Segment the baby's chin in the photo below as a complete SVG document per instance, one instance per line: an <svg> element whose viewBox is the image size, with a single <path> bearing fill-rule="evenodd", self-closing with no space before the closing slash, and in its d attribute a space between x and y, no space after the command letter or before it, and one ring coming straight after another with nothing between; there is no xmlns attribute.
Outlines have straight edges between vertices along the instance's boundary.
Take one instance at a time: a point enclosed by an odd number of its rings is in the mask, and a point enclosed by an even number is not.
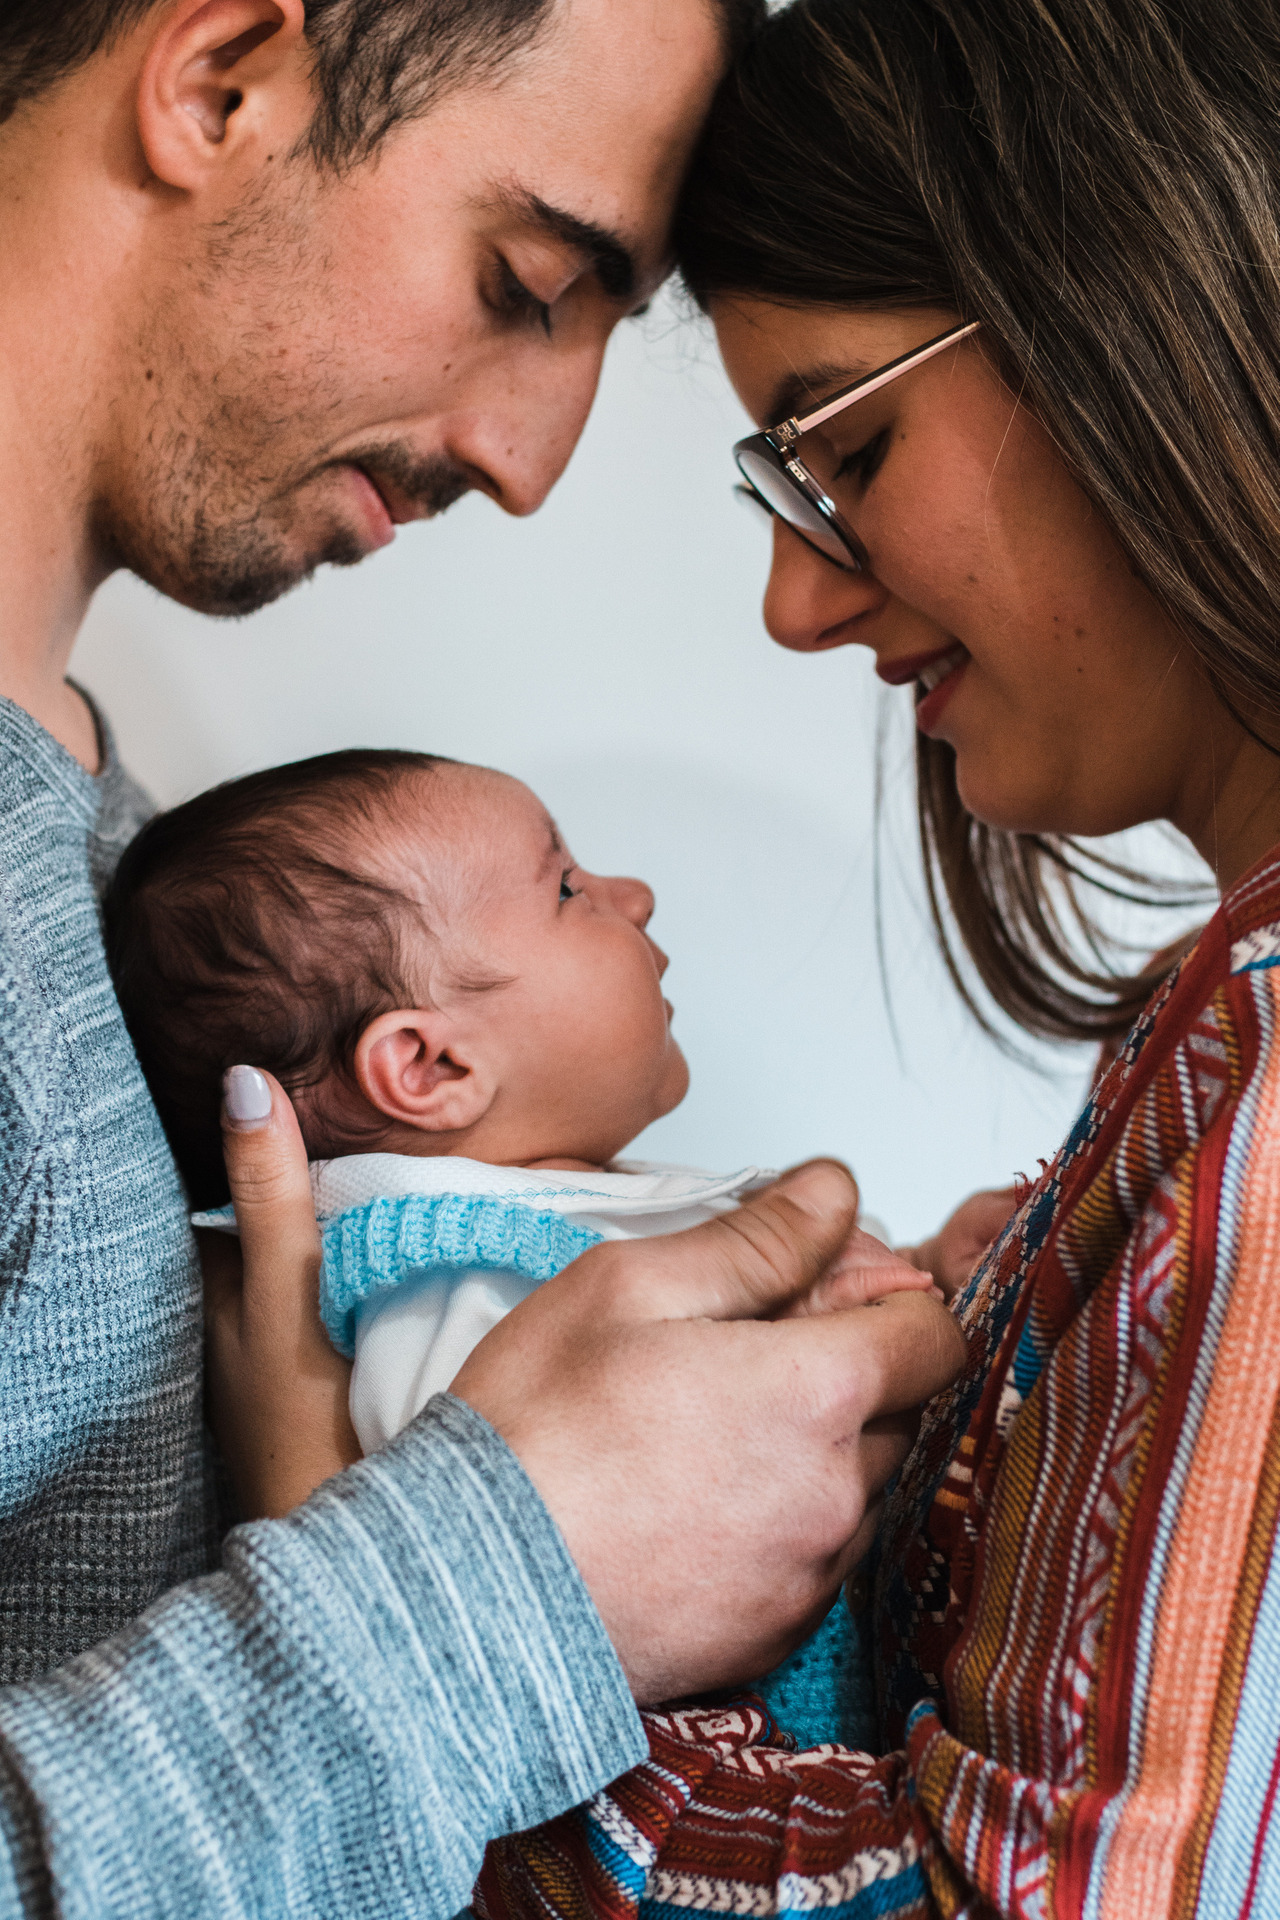
<svg viewBox="0 0 1280 1920"><path fill-rule="evenodd" d="M667 1074L663 1081L662 1094L663 1103L654 1115L655 1119L673 1111L683 1100L689 1088L691 1075L687 1062L677 1043L673 1039L669 1046L669 1061Z"/></svg>
<svg viewBox="0 0 1280 1920"><path fill-rule="evenodd" d="M626 1140L614 1141L599 1164L606 1165L626 1153L647 1127L674 1110L683 1100L690 1084L690 1071L681 1050L671 1041L662 1074L658 1080L650 1103L632 1116L632 1129Z"/></svg>

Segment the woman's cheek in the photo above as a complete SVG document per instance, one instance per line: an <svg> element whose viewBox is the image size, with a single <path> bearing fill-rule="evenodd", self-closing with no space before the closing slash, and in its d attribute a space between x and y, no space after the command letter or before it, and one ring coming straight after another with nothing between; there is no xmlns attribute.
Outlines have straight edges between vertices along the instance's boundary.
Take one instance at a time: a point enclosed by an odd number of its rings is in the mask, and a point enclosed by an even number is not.
<svg viewBox="0 0 1280 1920"><path fill-rule="evenodd" d="M1058 786L1051 742L1044 740L1032 714L1012 712L1008 703L994 699L993 690L983 684L982 670L970 665L955 696L954 710L943 730L956 755L956 785L962 803L973 816L990 827L1014 831L1035 830L1044 824L1043 808Z"/></svg>

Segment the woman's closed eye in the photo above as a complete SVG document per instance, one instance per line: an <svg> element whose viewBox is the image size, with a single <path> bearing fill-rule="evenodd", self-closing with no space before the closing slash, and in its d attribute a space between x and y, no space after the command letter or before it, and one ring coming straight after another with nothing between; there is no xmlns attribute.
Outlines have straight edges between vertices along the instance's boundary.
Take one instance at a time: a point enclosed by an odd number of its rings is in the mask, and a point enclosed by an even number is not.
<svg viewBox="0 0 1280 1920"><path fill-rule="evenodd" d="M834 479L855 478L862 487L869 485L883 461L889 443L890 431L886 428L874 436L860 449L842 457L836 469Z"/></svg>

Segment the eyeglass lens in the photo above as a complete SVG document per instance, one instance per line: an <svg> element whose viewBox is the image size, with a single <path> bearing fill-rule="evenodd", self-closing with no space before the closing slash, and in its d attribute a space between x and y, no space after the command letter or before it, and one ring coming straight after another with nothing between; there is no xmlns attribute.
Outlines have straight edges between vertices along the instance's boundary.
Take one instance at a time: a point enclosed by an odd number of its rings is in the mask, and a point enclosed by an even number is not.
<svg viewBox="0 0 1280 1920"><path fill-rule="evenodd" d="M850 552L840 534L790 477L767 457L747 446L738 454L738 465L751 484L776 513L827 557L846 568L851 564Z"/></svg>

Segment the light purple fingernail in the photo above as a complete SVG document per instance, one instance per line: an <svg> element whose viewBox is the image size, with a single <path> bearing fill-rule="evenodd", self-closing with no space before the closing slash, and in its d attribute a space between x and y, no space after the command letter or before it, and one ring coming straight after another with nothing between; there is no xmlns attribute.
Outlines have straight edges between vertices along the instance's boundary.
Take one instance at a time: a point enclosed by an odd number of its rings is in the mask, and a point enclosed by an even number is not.
<svg viewBox="0 0 1280 1920"><path fill-rule="evenodd" d="M261 1125L269 1118L272 1110L272 1093L268 1081L260 1071L248 1065L235 1065L228 1069L223 1076L223 1090L227 1118L234 1126L251 1128Z"/></svg>

